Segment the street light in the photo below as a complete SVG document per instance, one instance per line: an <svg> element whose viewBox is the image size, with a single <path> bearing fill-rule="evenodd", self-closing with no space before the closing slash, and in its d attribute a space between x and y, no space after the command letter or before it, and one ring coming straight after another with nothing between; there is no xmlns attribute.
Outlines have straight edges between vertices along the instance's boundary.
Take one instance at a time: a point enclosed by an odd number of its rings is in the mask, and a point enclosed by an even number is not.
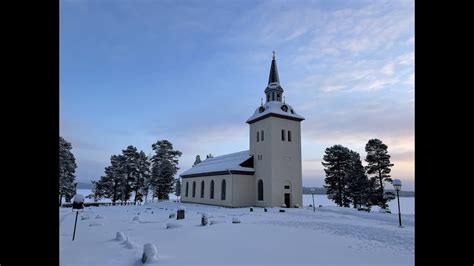
<svg viewBox="0 0 474 266"><path fill-rule="evenodd" d="M399 226L402 227L401 219L400 206L399 196L399 192L401 189L402 183L401 185L401 180L397 179L394 179L392 183L392 184L395 189L397 193L398 206L399 222Z"/></svg>
<svg viewBox="0 0 474 266"><path fill-rule="evenodd" d="M314 197L315 188L312 188L310 189L312 193L313 205L313 212L315 212L315 208Z"/></svg>

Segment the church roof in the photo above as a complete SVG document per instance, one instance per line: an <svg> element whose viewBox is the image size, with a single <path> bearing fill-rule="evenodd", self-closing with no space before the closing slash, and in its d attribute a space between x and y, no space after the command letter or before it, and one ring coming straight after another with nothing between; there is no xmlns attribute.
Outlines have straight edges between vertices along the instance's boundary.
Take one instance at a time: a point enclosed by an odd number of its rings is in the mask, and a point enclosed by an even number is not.
<svg viewBox="0 0 474 266"><path fill-rule="evenodd" d="M217 175L236 174L240 174L253 175L255 171L253 167L244 167L240 165L242 165L250 159L254 160L250 154L249 156L249 149L244 151L238 152L207 159L198 164L179 175L184 178L189 177L206 176ZM253 160L251 164L253 166Z"/></svg>
<svg viewBox="0 0 474 266"><path fill-rule="evenodd" d="M267 117L272 116L293 120L300 121L304 120L305 118L297 114L294 110L289 104L276 101L269 101L255 110L254 114L245 122L250 124L258 121Z"/></svg>

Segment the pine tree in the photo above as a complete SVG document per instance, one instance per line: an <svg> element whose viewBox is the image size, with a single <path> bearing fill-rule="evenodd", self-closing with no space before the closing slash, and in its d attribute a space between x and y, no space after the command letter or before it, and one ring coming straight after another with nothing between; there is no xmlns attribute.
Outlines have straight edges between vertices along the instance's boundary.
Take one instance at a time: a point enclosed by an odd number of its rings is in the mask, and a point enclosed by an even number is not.
<svg viewBox="0 0 474 266"><path fill-rule="evenodd" d="M172 192L174 180L174 176L179 169L177 165L178 165L178 159L182 154L181 152L173 149L172 143L166 140L161 140L152 145L152 147L156 154L152 158L152 169L151 173L152 185L154 189L154 196L158 196L158 199L169 199L168 194Z"/></svg>
<svg viewBox="0 0 474 266"><path fill-rule="evenodd" d="M174 169L172 165L169 161L163 161L159 166L159 173L158 186L157 193L158 199L162 199L167 200L169 199L169 195L173 190L174 178L175 172L174 174Z"/></svg>
<svg viewBox="0 0 474 266"><path fill-rule="evenodd" d="M139 174L138 163L140 155L137 150L138 149L131 145L124 150L122 150L122 154L124 159L124 164L121 168L124 170L126 177L125 182L126 183L122 184L123 188L123 192L125 197L124 201L127 202L130 197L131 190L138 191L139 187ZM135 203L137 198L135 194Z"/></svg>
<svg viewBox="0 0 474 266"><path fill-rule="evenodd" d="M350 151L350 167L347 174L347 182L348 194L351 199L354 208L361 207L364 205L370 207L370 202L369 200L373 192L373 183L369 181L364 168L361 161L360 156L357 152Z"/></svg>
<svg viewBox="0 0 474 266"><path fill-rule="evenodd" d="M63 138L59 136L59 204L61 205L63 195L66 199L66 201L70 201L70 199L74 196L76 192L75 175L75 171L77 167L73 153L71 151L73 146Z"/></svg>
<svg viewBox="0 0 474 266"><path fill-rule="evenodd" d="M178 197L182 196L181 195L181 182L179 178L177 180L176 178L175 187L175 195Z"/></svg>
<svg viewBox="0 0 474 266"><path fill-rule="evenodd" d="M200 163L201 163L200 155L196 155L196 157L195 161L192 166L193 167Z"/></svg>
<svg viewBox="0 0 474 266"><path fill-rule="evenodd" d="M387 202L391 199L390 194L388 197L384 197L384 182L393 182L389 174L391 171L390 166L391 168L394 164L390 163L390 156L387 150L387 145L383 144L381 140L377 139L370 139L364 148L367 153L365 161L369 164L366 167L368 173L374 181L373 182L375 186L376 196L373 197L372 202L378 205L384 209L388 206Z"/></svg>
<svg viewBox="0 0 474 266"><path fill-rule="evenodd" d="M135 204L139 199L139 201L143 201L143 196L147 197L148 192L149 188L150 168L150 162L147 157L143 151L140 151L138 159L138 176L135 185L135 200L134 198Z"/></svg>
<svg viewBox="0 0 474 266"><path fill-rule="evenodd" d="M349 207L350 202L349 193L347 187L347 179L348 173L351 163L351 154L349 149L341 145L335 145L331 147L326 149L322 164L325 168L324 170L326 174L325 183L327 184L323 186L327 189L328 198L334 200L336 204L342 207Z"/></svg>

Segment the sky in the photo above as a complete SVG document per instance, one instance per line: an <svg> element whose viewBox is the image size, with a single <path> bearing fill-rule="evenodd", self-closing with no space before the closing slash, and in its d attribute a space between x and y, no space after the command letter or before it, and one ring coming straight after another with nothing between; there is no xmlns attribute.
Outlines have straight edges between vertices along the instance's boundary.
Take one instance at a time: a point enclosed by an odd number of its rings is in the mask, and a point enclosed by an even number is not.
<svg viewBox="0 0 474 266"><path fill-rule="evenodd" d="M305 119L302 124L303 185L322 187L325 175L321 162L326 148L339 143L355 151L365 158L365 145L369 139L378 138L387 145L393 166L391 176L403 180L403 190L414 190L414 1L342 1L276 1L232 0L228 1L100 0L60 0L60 135L72 144L77 165L76 182L88 182L99 179L110 162L110 155L118 154L130 144L150 155L153 151L151 145L159 140L168 139L182 154L178 174L190 167L198 154L203 158L210 153L217 156L249 149L249 125L245 123L259 105L267 84L272 55L275 50L280 80L286 101Z"/></svg>

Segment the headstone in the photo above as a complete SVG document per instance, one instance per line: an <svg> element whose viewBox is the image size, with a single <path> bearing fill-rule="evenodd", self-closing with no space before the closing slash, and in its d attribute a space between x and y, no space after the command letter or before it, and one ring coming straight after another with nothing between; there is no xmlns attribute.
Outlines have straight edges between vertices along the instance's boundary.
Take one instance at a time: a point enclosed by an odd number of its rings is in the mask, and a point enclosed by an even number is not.
<svg viewBox="0 0 474 266"><path fill-rule="evenodd" d="M285 212L285 210L281 209L280 208L279 212Z"/></svg>
<svg viewBox="0 0 474 266"><path fill-rule="evenodd" d="M117 232L116 235L116 240L121 241L125 241L127 239L124 233L122 232Z"/></svg>
<svg viewBox="0 0 474 266"><path fill-rule="evenodd" d="M202 226L206 226L208 223L208 218L206 214L202 214L201 223Z"/></svg>
<svg viewBox="0 0 474 266"><path fill-rule="evenodd" d="M253 212L253 208L251 206L250 211L251 212Z"/></svg>
<svg viewBox="0 0 474 266"><path fill-rule="evenodd" d="M145 264L145 263L149 263L153 262L157 260L157 250L156 246L150 243L146 243L144 246L144 248L141 261Z"/></svg>
<svg viewBox="0 0 474 266"><path fill-rule="evenodd" d="M174 213L173 213L169 214L169 216L170 220L171 218L175 218L176 216L176 214Z"/></svg>
<svg viewBox="0 0 474 266"><path fill-rule="evenodd" d="M184 219L185 217L185 209L181 207L177 210L177 214L176 218L177 220Z"/></svg>
<svg viewBox="0 0 474 266"><path fill-rule="evenodd" d="M264 212L267 212L267 208L264 208Z"/></svg>

